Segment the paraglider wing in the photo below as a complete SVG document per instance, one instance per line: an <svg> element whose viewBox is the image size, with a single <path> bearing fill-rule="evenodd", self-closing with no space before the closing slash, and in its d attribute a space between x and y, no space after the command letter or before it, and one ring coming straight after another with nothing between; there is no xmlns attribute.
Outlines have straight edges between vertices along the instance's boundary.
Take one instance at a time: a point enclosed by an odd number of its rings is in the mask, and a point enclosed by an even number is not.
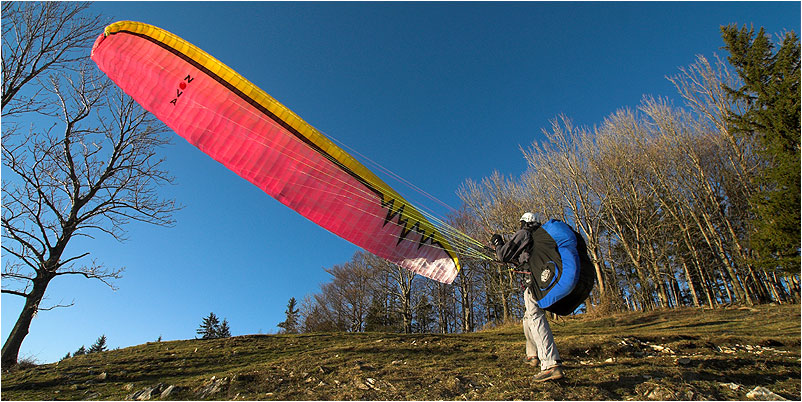
<svg viewBox="0 0 802 402"><path fill-rule="evenodd" d="M290 208L335 234L379 256L424 276L446 283L452 283L460 267L456 254L446 238L416 209L374 174L290 110L231 69L198 48L171 33L143 23L121 21L108 26L92 48L92 60L124 91L190 143Z"/></svg>

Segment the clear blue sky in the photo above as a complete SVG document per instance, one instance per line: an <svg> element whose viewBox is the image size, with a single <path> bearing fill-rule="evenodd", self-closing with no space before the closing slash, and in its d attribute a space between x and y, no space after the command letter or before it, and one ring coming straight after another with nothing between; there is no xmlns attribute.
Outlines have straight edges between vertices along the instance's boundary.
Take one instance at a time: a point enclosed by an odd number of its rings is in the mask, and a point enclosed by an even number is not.
<svg viewBox="0 0 802 402"><path fill-rule="evenodd" d="M223 61L325 133L365 155L452 206L459 206L455 191L467 178L480 179L495 170L518 176L526 167L518 146L528 146L552 118L563 112L581 125L592 125L619 108L636 106L644 94L676 97L665 77L694 62L695 55L723 54L719 27L730 23L753 24L773 34L789 30L800 32L800 2L622 3L314 3L100 2L92 9L115 19L147 22L175 33ZM212 312L229 320L234 335L276 332L289 298L301 299L329 279L323 268L347 261L358 248L326 231L282 205L173 134L175 143L161 152L177 183L162 190L185 206L175 216L177 224L171 228L132 224L125 244L102 236L72 243L72 252L89 250L99 263L127 268L115 292L98 282L61 277L51 283L44 305L75 302L74 307L39 313L20 354L50 363L105 334L112 349L154 341L193 338L202 318ZM21 298L2 295L2 336L4 342L21 309ZM409 190L388 179L402 194Z"/></svg>

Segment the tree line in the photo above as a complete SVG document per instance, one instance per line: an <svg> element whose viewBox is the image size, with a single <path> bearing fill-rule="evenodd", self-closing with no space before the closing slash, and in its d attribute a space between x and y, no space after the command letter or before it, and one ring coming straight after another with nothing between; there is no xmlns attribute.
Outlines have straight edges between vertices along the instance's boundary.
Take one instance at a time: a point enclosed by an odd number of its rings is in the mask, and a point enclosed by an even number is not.
<svg viewBox="0 0 802 402"><path fill-rule="evenodd" d="M515 294L521 287L508 269L492 263L465 264L459 276L451 286L427 279L367 252L357 251L349 261L326 269L333 277L332 281L322 284L320 292L304 297L299 308L295 309L295 298L291 299L286 310L287 319L279 325L282 333L329 332L336 331L353 332L374 331L414 333L430 333L469 332L522 314L523 306Z"/></svg>
<svg viewBox="0 0 802 402"><path fill-rule="evenodd" d="M554 217L569 223L586 238L597 282L584 311L649 310L687 306L713 308L729 304L798 303L800 299L800 46L795 32L787 32L777 48L763 31L734 25L721 28L729 58L709 60L703 56L668 79L676 88L683 105L677 106L667 99L645 96L637 108L619 109L592 128L577 126L567 116L558 116L542 134L544 138L521 150L529 168L518 177L495 173L479 181L468 180L457 190L463 206L448 218L451 224L472 237L486 242L493 233L514 233L522 212L532 211L543 221ZM463 268L452 286L421 278L399 267L360 251L350 261L327 269L333 279L301 302L298 331L334 331L465 332L522 315L518 292L523 289L511 268L462 256Z"/></svg>
<svg viewBox="0 0 802 402"><path fill-rule="evenodd" d="M83 345L72 354L68 352L61 360L67 359L75 356L79 356L84 355L106 351L107 349L107 339L104 333L88 349Z"/></svg>
<svg viewBox="0 0 802 402"><path fill-rule="evenodd" d="M212 311L208 316L204 317L195 333L201 337L195 339L214 339L231 337L230 327L227 319L224 318L222 322ZM72 357L101 352L108 350L106 337L103 333L88 349L83 345L73 353L68 352L61 360L68 359ZM156 341L158 343L162 341L162 337L160 335Z"/></svg>

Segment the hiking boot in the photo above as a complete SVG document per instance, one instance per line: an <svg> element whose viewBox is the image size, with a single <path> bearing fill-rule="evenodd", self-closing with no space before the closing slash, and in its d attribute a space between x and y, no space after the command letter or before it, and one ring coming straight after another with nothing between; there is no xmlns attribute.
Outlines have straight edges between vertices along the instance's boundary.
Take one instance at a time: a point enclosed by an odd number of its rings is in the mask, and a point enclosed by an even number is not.
<svg viewBox="0 0 802 402"><path fill-rule="evenodd" d="M533 356L535 357L524 357L523 360L524 363L534 367L538 367L540 366L540 362L538 358L539 357Z"/></svg>
<svg viewBox="0 0 802 402"><path fill-rule="evenodd" d="M534 376L535 382L541 382L560 379L564 377L562 366L558 365L542 371L538 374Z"/></svg>

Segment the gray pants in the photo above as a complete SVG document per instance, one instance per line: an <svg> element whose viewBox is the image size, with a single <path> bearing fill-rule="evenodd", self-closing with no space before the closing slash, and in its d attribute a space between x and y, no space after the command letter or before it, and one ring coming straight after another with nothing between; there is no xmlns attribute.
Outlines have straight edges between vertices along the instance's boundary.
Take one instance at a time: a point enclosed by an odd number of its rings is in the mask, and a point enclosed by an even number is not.
<svg viewBox="0 0 802 402"><path fill-rule="evenodd" d="M539 307L528 286L524 293L524 299L526 311L523 320L523 327L526 340L526 351L527 357L539 357L541 364L541 369L545 370L559 364L560 358L555 344L553 335L545 315L545 311Z"/></svg>

